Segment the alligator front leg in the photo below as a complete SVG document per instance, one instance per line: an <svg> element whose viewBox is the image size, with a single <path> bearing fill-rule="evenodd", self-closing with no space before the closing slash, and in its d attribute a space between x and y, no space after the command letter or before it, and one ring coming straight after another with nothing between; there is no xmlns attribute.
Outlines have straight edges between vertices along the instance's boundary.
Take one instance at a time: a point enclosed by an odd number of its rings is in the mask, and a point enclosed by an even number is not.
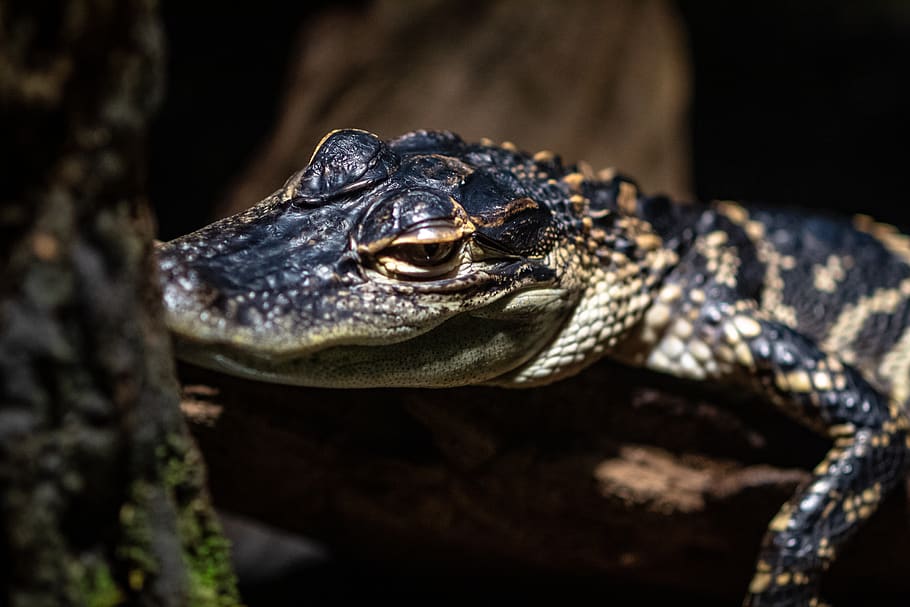
<svg viewBox="0 0 910 607"><path fill-rule="evenodd" d="M877 508L882 497L900 481L910 458L907 414L900 405L877 392L854 368L821 351L812 341L785 325L766 318L749 303L696 305L692 302L671 306L669 300L681 298L681 290L672 285L646 318L644 341L653 345L641 353L637 362L658 371L695 379L718 380L747 386L796 418L832 438L833 446L811 477L780 510L769 525L744 605L755 607L819 605L819 580L845 543Z"/></svg>
<svg viewBox="0 0 910 607"><path fill-rule="evenodd" d="M824 354L808 339L784 325L740 314L723 321L725 339L736 349L745 344L753 361L740 361L756 378L761 390L784 409L811 425L820 427L835 444L814 470L812 479L785 504L769 525L745 605L816 605L821 572L828 568L843 544L877 508L881 500L900 480L908 462L908 419L901 406L873 389L854 367L844 364L835 356Z"/></svg>

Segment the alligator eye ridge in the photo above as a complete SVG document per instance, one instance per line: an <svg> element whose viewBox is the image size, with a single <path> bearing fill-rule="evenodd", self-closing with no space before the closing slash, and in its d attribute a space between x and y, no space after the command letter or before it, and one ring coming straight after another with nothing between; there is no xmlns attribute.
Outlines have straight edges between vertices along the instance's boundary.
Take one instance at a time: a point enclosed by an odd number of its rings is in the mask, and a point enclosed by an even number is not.
<svg viewBox="0 0 910 607"><path fill-rule="evenodd" d="M300 203L311 205L322 204L336 196L359 190L388 178L398 165L399 158L385 143L374 134L356 129L334 130L326 135L317 147L307 167L287 184L293 197Z"/></svg>

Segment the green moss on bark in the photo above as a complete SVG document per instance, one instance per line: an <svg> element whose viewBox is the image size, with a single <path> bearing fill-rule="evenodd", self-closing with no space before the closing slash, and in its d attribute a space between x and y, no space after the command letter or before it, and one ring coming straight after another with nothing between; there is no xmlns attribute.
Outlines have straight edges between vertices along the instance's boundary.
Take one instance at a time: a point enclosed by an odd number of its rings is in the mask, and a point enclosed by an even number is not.
<svg viewBox="0 0 910 607"><path fill-rule="evenodd" d="M185 573L183 592L187 604L200 607L233 607L240 604L230 560L230 544L222 533L221 527L210 505L204 483L203 463L196 448L184 437L174 434L169 437L167 444L155 447L159 485L137 480L133 483L130 499L120 510L120 518L122 543L118 546L118 555L128 566L127 579L131 592L141 592L150 581L161 574L160 564L155 554L155 526L148 512L156 506L157 493L163 488L168 502L174 507L176 514L176 527L180 545L181 560Z"/></svg>
<svg viewBox="0 0 910 607"><path fill-rule="evenodd" d="M114 579L108 566L102 562L97 562L85 566L79 565L73 573L73 577L79 581L79 594L81 598L81 604L87 607L114 607L121 604L124 600L124 593Z"/></svg>
<svg viewBox="0 0 910 607"><path fill-rule="evenodd" d="M171 451L162 462L164 485L177 497L178 514L177 527L182 543L182 552L189 578L188 592L191 604L210 607L232 607L240 603L236 588L236 580L230 563L230 543L223 535L220 523L212 511L205 486L204 464L197 448L184 437L174 434L168 440Z"/></svg>

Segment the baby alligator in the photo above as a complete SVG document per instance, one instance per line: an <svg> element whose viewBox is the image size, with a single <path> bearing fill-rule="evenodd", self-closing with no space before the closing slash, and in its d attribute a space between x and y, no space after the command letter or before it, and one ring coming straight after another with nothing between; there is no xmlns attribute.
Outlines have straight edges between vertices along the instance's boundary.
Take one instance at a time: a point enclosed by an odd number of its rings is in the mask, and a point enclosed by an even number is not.
<svg viewBox="0 0 910 607"><path fill-rule="evenodd" d="M910 451L907 405L910 388L910 243L892 228L862 216L850 220L728 202L684 204L642 194L632 180L607 172L595 175L564 164L553 152L522 153L511 144L467 143L450 132L416 131L386 142L368 132L350 129L331 132L321 141L308 165L258 206L160 246L158 254L168 321L182 358L204 366L262 381L328 387L489 385L530 388L575 374L601 357L686 378L747 388L829 438L833 445L812 475L769 523L745 605L819 605L819 580L846 542L904 476Z"/></svg>

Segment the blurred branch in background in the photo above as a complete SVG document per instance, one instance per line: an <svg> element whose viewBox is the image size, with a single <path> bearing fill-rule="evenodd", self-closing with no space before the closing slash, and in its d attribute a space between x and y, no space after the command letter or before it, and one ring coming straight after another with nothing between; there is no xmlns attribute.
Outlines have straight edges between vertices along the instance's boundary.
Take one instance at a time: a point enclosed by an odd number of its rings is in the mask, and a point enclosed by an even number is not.
<svg viewBox="0 0 910 607"><path fill-rule="evenodd" d="M415 129L449 129L472 141L486 136L497 141L511 140L524 150L549 149L567 154L566 162L587 161L597 170L621 159L617 169L635 176L653 189L684 197L690 192L687 125L690 73L682 27L668 2L660 0L629 0L557 2L456 2L445 0L406 2L382 0L363 4L331 6L313 15L302 25L278 119L251 166L240 175L217 214L224 215L245 209L277 188L291 174L305 164L316 143L329 130L345 127L364 128L387 138Z"/></svg>

